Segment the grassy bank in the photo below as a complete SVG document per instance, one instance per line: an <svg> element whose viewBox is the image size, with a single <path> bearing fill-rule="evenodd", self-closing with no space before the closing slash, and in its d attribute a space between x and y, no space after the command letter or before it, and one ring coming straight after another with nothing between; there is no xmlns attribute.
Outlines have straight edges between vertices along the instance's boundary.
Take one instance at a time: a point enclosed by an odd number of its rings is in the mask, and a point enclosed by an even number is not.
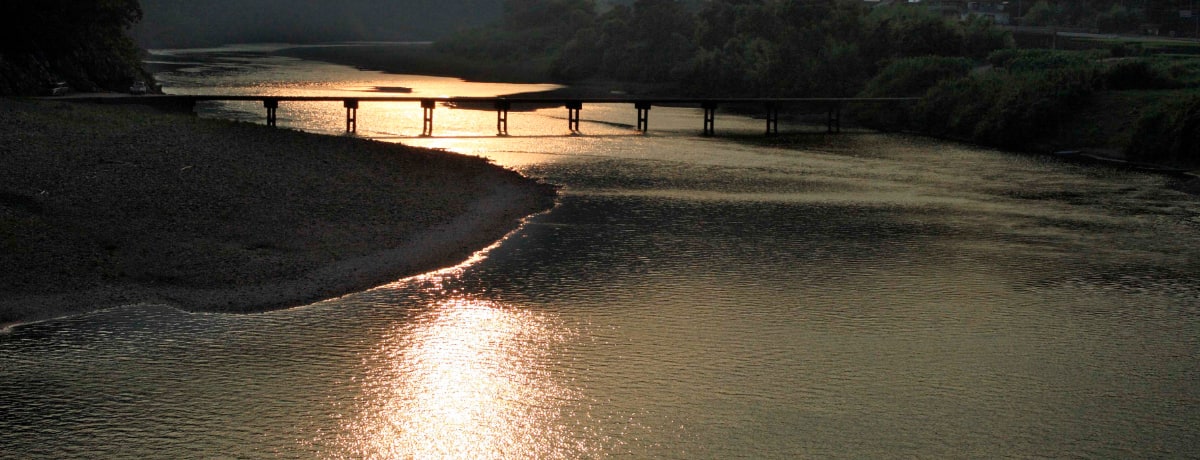
<svg viewBox="0 0 1200 460"><path fill-rule="evenodd" d="M553 189L477 158L343 137L324 136L160 112L140 107L119 107L0 99L0 146L6 166L0 170L0 324L40 319L115 305L147 301L164 302L195 310L240 312L298 305L351 292L456 263L515 228L523 217L552 207Z"/></svg>

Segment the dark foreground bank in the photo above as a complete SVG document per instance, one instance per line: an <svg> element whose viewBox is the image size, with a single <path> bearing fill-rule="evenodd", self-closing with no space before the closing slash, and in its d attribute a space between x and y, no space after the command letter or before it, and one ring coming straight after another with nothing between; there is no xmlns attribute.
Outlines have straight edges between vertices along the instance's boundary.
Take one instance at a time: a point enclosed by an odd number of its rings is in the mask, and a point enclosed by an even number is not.
<svg viewBox="0 0 1200 460"><path fill-rule="evenodd" d="M112 306L142 302L163 302L196 311L246 312L293 306L349 293L460 262L516 228L524 217L553 206L554 188L473 157L350 138L327 136L158 112L144 107L117 107L0 99L0 150L5 162L0 171L0 325L37 320Z"/></svg>

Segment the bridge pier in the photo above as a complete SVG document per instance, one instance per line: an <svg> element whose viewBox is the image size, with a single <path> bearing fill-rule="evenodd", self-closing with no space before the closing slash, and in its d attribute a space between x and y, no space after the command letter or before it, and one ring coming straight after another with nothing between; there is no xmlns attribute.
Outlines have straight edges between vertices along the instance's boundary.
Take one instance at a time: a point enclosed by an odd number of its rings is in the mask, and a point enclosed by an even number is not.
<svg viewBox="0 0 1200 460"><path fill-rule="evenodd" d="M715 133L715 112L717 108L717 103L706 101L701 104L704 111L704 123L703 136L713 136Z"/></svg>
<svg viewBox="0 0 1200 460"><path fill-rule="evenodd" d="M344 101L344 106L347 110L346 114L346 133L356 133L357 127L357 111L359 107L359 101L354 99L348 99Z"/></svg>
<svg viewBox="0 0 1200 460"><path fill-rule="evenodd" d="M827 128L827 132L832 133L840 133L840 123L841 119L840 104L831 104L828 109Z"/></svg>
<svg viewBox="0 0 1200 460"><path fill-rule="evenodd" d="M511 108L511 102L504 100L497 100L494 105L497 111L497 136L508 136L508 113Z"/></svg>
<svg viewBox="0 0 1200 460"><path fill-rule="evenodd" d="M648 130L648 113L651 108L652 104L648 102L636 102L635 107L637 111L637 130L645 134Z"/></svg>
<svg viewBox="0 0 1200 460"><path fill-rule="evenodd" d="M580 112L582 108L582 101L568 101L565 105L568 110L568 119L570 131L574 134L578 134L580 131L579 124L580 126Z"/></svg>
<svg viewBox="0 0 1200 460"><path fill-rule="evenodd" d="M778 125L779 111L778 106L774 103L766 103L766 109L767 113L766 120L766 136L772 136L778 134Z"/></svg>
<svg viewBox="0 0 1200 460"><path fill-rule="evenodd" d="M280 102L276 99L266 98L268 99L263 99L263 105L267 112L267 125L272 127L277 126L277 110Z"/></svg>
<svg viewBox="0 0 1200 460"><path fill-rule="evenodd" d="M421 102L421 106L423 110L423 130L421 136L426 137L432 136L433 132L433 112L437 101L432 99L423 99Z"/></svg>

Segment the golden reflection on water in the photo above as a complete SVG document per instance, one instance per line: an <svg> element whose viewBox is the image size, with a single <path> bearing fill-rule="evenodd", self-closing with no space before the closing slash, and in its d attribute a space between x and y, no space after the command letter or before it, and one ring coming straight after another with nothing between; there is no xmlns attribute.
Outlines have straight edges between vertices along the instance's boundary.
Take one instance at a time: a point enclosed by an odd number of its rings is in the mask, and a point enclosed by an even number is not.
<svg viewBox="0 0 1200 460"><path fill-rule="evenodd" d="M447 299L403 322L381 345L367 377L367 399L361 419L350 428L356 456L380 458L564 458L578 455L580 447L563 444L568 433L561 420L562 404L573 399L571 390L553 380L554 351L567 335L547 317L518 307L464 297Z"/></svg>

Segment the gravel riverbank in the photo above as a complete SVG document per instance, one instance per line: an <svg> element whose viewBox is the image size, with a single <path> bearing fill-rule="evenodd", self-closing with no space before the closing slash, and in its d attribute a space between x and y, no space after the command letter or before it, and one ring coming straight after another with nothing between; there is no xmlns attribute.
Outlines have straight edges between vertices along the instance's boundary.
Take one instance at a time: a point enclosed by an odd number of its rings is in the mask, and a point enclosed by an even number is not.
<svg viewBox="0 0 1200 460"><path fill-rule="evenodd" d="M460 262L515 229L524 217L553 207L554 188L474 157L344 137L324 136L157 111L149 108L0 99L0 245L0 325L38 320L130 303L161 302L196 311L247 312L294 306L349 293Z"/></svg>

